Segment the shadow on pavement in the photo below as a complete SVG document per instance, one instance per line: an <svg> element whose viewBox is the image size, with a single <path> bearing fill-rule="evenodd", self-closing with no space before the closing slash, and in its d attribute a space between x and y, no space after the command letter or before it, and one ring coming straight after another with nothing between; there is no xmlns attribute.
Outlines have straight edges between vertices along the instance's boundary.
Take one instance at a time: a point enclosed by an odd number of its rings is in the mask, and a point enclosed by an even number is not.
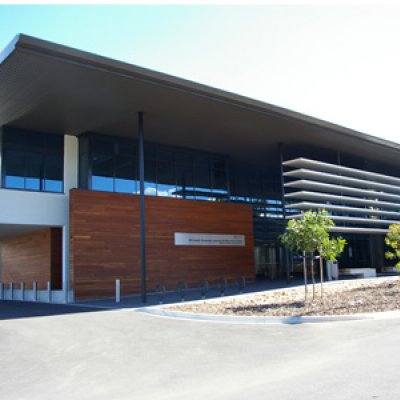
<svg viewBox="0 0 400 400"><path fill-rule="evenodd" d="M21 318L26 318L67 314L100 311L102 310L100 308L88 307L79 307L71 305L62 305L56 304L38 303L17 301L1 300L0 303L0 320L16 319Z"/></svg>

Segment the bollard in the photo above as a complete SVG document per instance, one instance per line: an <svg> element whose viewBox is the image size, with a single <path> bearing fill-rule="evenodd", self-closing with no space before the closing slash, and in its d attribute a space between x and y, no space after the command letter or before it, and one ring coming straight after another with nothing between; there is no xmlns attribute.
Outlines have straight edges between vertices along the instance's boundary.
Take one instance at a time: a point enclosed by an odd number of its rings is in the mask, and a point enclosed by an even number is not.
<svg viewBox="0 0 400 400"><path fill-rule="evenodd" d="M24 298L24 282L21 281L20 284L21 299L23 302Z"/></svg>
<svg viewBox="0 0 400 400"><path fill-rule="evenodd" d="M118 303L120 302L121 287L120 286L120 279L116 279L115 284L115 302Z"/></svg>
<svg viewBox="0 0 400 400"><path fill-rule="evenodd" d="M3 300L4 298L3 282L0 282L0 299Z"/></svg>
<svg viewBox="0 0 400 400"><path fill-rule="evenodd" d="M37 283L38 282L34 281L32 286L33 292L33 301L35 301L36 303L37 299Z"/></svg>
<svg viewBox="0 0 400 400"><path fill-rule="evenodd" d="M10 295L10 299L13 300L13 284L12 280L9 284Z"/></svg>
<svg viewBox="0 0 400 400"><path fill-rule="evenodd" d="M47 289L48 299L48 303L51 303L51 283L49 280L47 283Z"/></svg>

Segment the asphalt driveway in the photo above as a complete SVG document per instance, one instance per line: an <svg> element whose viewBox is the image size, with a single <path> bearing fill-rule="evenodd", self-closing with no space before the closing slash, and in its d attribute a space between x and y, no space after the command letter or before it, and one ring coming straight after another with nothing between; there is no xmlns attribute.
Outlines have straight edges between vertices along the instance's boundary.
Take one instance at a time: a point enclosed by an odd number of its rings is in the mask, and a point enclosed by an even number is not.
<svg viewBox="0 0 400 400"><path fill-rule="evenodd" d="M9 400L20 399L152 399L272 399L276 400L295 399L396 399L400 398L400 320L361 321L295 325L233 325L224 323L172 320L138 313L131 309L96 311L79 309L74 312L49 313L32 317L7 318L0 321L0 398ZM4 303L0 301L0 318Z"/></svg>

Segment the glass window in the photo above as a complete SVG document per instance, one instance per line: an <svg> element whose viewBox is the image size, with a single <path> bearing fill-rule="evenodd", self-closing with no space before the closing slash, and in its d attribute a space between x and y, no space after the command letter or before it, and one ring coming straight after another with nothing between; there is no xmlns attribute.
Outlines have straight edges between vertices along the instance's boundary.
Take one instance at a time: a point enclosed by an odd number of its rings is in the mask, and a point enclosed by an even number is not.
<svg viewBox="0 0 400 400"><path fill-rule="evenodd" d="M145 194L167 197L177 197L189 199L200 199L214 201L218 199L227 197L228 183L227 162L224 158L192 150L178 149L171 146L151 143L145 143L144 155L145 159L145 173L144 180ZM87 165L80 165L80 174L86 172L88 179L80 178L81 183L89 181L91 189L129 193L139 193L137 142L132 139L113 137L104 137L91 133L80 137L80 148L81 162L87 162Z"/></svg>
<svg viewBox="0 0 400 400"><path fill-rule="evenodd" d="M155 152L155 145L151 143L145 143L144 146L144 150L145 160L154 160L156 159Z"/></svg>
<svg viewBox="0 0 400 400"><path fill-rule="evenodd" d="M80 187L84 188L89 187L94 190L127 193L138 193L137 148L135 141L128 139L101 135L93 133L89 133L80 137L79 147L80 153L80 178L79 176Z"/></svg>
<svg viewBox="0 0 400 400"><path fill-rule="evenodd" d="M25 188L29 190L37 190L37 191L41 190L43 173L42 171L43 163L43 157L41 154L31 153L26 153L25 158L26 165L25 168Z"/></svg>
<svg viewBox="0 0 400 400"><path fill-rule="evenodd" d="M195 194L194 190L193 173L193 164L189 156L183 163L176 164L176 173L177 189L177 193L178 197L187 198L194 198Z"/></svg>
<svg viewBox="0 0 400 400"><path fill-rule="evenodd" d="M121 155L119 155L114 157L115 167L115 191L122 193L137 193L136 166L132 157Z"/></svg>
<svg viewBox="0 0 400 400"><path fill-rule="evenodd" d="M97 176L92 176L92 189L95 190L112 192L114 191L113 184L113 179L109 177Z"/></svg>
<svg viewBox="0 0 400 400"><path fill-rule="evenodd" d="M3 173L5 173L4 185L8 188L20 189L24 189L25 165L25 161L24 152L20 151L8 150L4 152L3 163Z"/></svg>
<svg viewBox="0 0 400 400"><path fill-rule="evenodd" d="M215 169L213 170L212 179L213 183L212 185L214 190L219 190L226 191L227 187L227 175L225 170Z"/></svg>
<svg viewBox="0 0 400 400"><path fill-rule="evenodd" d="M194 187L195 185L195 193L196 199L200 199L207 200L210 198L211 194L210 170L209 165L209 161L207 157L198 156L195 160L194 170L196 175L194 176L195 180Z"/></svg>
<svg viewBox="0 0 400 400"><path fill-rule="evenodd" d="M25 135L24 131L20 131L14 128L6 127L3 130L3 147L6 148L16 148L23 147L25 142Z"/></svg>
<svg viewBox="0 0 400 400"><path fill-rule="evenodd" d="M172 153L162 153L161 156L158 153L157 170L157 195L165 197L176 197L175 173L174 168Z"/></svg>
<svg viewBox="0 0 400 400"><path fill-rule="evenodd" d="M125 140L118 140L116 144L116 154L123 156L126 156L132 158L132 157L136 157L137 152L137 148L134 142L133 141Z"/></svg>
<svg viewBox="0 0 400 400"><path fill-rule="evenodd" d="M155 162L154 160L145 158L145 167L144 186L144 190L146 195L153 195L153 196L157 195L157 189L155 171L156 173L155 166Z"/></svg>
<svg viewBox="0 0 400 400"><path fill-rule="evenodd" d="M2 177L3 183L6 188L31 190L38 191L62 192L63 188L63 146L64 140L63 136L29 131L5 126L7 127L3 127L2 142L3 151L2 168Z"/></svg>
<svg viewBox="0 0 400 400"><path fill-rule="evenodd" d="M63 175L63 159L61 156L53 155L45 155L44 170L45 168L44 175L45 179L44 180L44 190L52 192L61 192L63 189L62 185Z"/></svg>
<svg viewBox="0 0 400 400"><path fill-rule="evenodd" d="M33 150L38 149L42 149L46 147L45 144L44 135L40 133L36 132L25 132L24 139L24 146L28 149Z"/></svg>
<svg viewBox="0 0 400 400"><path fill-rule="evenodd" d="M94 154L92 160L92 190L110 191L114 191L113 178L113 157L110 155Z"/></svg>
<svg viewBox="0 0 400 400"><path fill-rule="evenodd" d="M63 136L55 135L47 135L44 137L45 147L45 148L49 151L60 154L60 148L62 148L64 139Z"/></svg>
<svg viewBox="0 0 400 400"><path fill-rule="evenodd" d="M192 158L193 160L192 154L190 154L182 152L177 152L175 155L175 161L177 164L181 164L190 165L192 162Z"/></svg>
<svg viewBox="0 0 400 400"><path fill-rule="evenodd" d="M112 155L114 152L114 145L113 138L110 137L96 136L95 137L91 136L90 139L90 143L91 151L95 154L103 154Z"/></svg>

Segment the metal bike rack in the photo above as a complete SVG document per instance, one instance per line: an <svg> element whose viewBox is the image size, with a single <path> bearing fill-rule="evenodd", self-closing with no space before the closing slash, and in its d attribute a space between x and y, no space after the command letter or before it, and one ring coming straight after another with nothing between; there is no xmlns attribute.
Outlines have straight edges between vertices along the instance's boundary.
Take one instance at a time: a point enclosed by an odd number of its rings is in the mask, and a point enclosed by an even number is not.
<svg viewBox="0 0 400 400"><path fill-rule="evenodd" d="M163 304L164 298L165 298L166 286L162 283L158 283L156 286L156 292L159 302L159 304Z"/></svg>
<svg viewBox="0 0 400 400"><path fill-rule="evenodd" d="M186 297L186 294L188 287L187 283L184 281L180 281L177 288L179 293L181 297L181 301L184 302Z"/></svg>

